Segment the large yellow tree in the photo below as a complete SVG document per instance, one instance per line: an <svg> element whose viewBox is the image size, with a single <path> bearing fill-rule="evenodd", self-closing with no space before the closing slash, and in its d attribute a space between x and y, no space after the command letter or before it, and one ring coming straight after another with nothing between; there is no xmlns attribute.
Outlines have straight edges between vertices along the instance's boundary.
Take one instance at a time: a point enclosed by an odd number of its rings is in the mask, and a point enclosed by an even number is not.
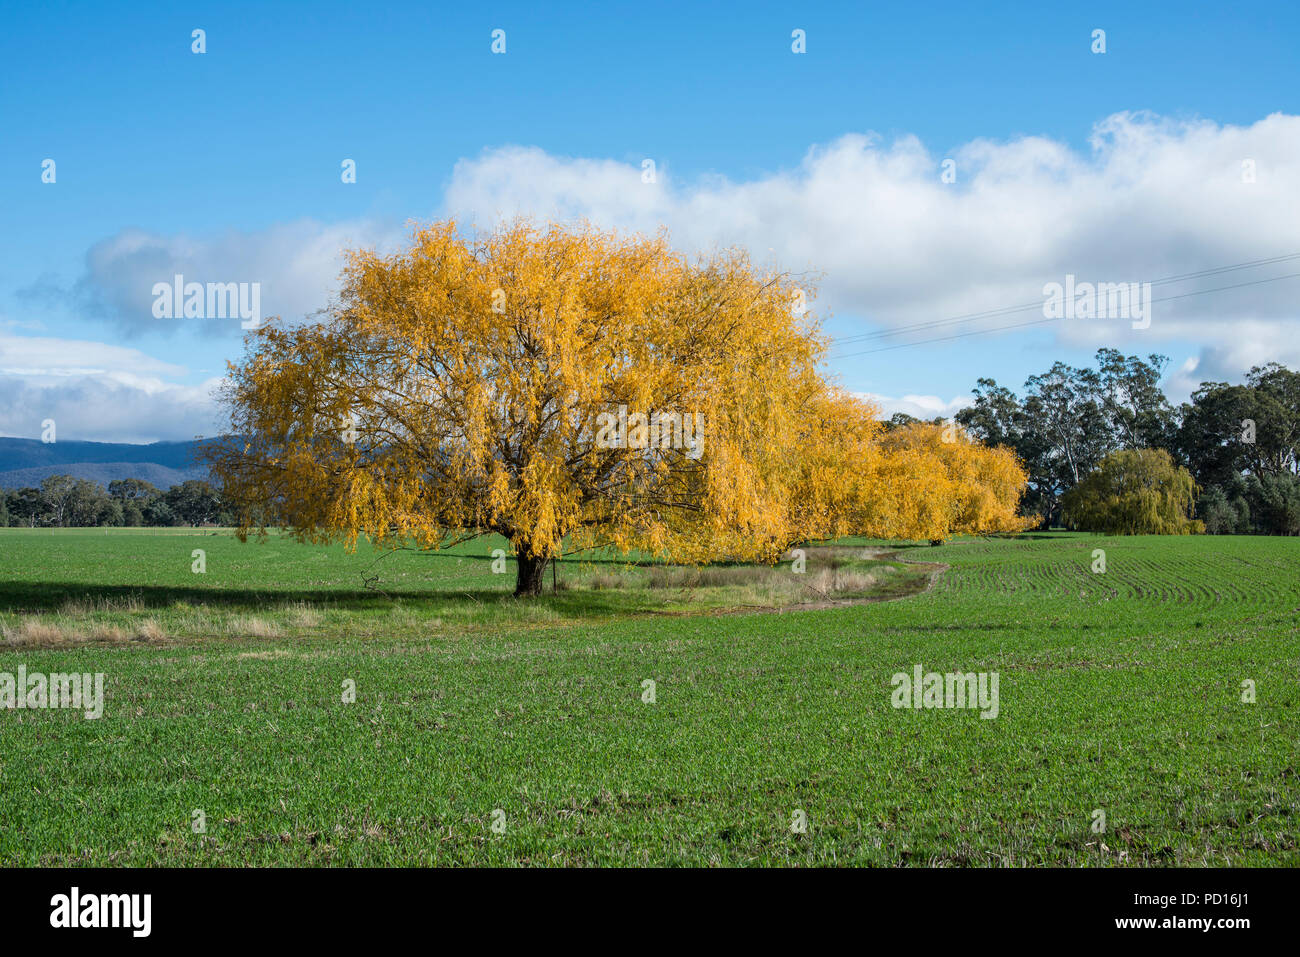
<svg viewBox="0 0 1300 957"><path fill-rule="evenodd" d="M772 560L786 542L835 529L830 499L801 510L794 498L816 475L793 472L810 413L834 401L817 371L827 342L798 306L811 294L786 275L758 270L737 250L691 262L665 240L517 222L485 235L467 235L448 221L416 230L409 248L388 257L364 250L350 253L338 301L320 321L296 326L273 321L251 335L246 359L232 366L224 397L230 413L230 433L209 452L212 469L241 514L240 535L277 523L312 541L369 539L378 545L411 542L430 549L489 532L509 538L518 562L517 595L540 592L545 564L567 544L574 549L607 544L696 562L720 556Z"/></svg>

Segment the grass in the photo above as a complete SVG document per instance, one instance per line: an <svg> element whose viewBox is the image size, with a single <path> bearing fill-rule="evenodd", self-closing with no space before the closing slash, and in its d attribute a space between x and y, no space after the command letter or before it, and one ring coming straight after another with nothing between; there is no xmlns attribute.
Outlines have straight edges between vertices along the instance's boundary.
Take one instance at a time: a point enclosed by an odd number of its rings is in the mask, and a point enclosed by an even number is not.
<svg viewBox="0 0 1300 957"><path fill-rule="evenodd" d="M0 638L26 646L193 638L310 636L344 630L391 638L427 633L430 619L470 634L517 626L617 620L634 614L685 615L895 598L921 591L928 579L928 569L881 558L872 548L810 548L806 574L792 574L789 562L775 568L742 565L693 568L634 562L610 553L566 560L541 599L523 602L514 600L515 562L493 562L493 551L508 544L492 536L442 553L347 551L341 546L311 547L280 536L242 545L227 531L163 529L154 537L137 530L0 529ZM193 571L200 560L205 572Z"/></svg>
<svg viewBox="0 0 1300 957"><path fill-rule="evenodd" d="M105 672L105 717L89 721L69 711L0 711L0 863L22 865L457 864L1298 865L1297 740L1300 735L1300 543L1269 537L1104 538L1058 533L877 552L861 541L810 553L807 576L742 566L690 569L600 561L560 563L560 591L526 603L509 598L514 574L492 575L489 542L444 555L348 553L279 539L242 546L225 532L0 530L0 670ZM890 677L919 663L927 670L1000 673L999 718L967 710L893 710ZM191 573L193 548L206 550L207 574ZM1094 548L1106 550L1107 572L1091 572ZM1242 681L1254 681L1258 700L1242 702ZM796 810L807 814L806 834L790 829ZM1106 812L1106 831L1093 834L1094 810ZM950 566L921 594L937 569L903 559ZM504 833L493 832L493 810L504 811Z"/></svg>

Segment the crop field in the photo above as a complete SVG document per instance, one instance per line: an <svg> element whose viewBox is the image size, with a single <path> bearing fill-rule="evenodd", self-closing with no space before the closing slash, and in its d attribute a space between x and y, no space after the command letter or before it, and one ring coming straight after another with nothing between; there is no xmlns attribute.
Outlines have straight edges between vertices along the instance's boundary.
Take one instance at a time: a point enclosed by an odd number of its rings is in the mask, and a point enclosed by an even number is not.
<svg viewBox="0 0 1300 957"><path fill-rule="evenodd" d="M491 539L439 554L305 545L284 537L241 544L227 531L176 529L0 530L0 673L104 673L103 717L68 710L0 710L0 865L939 865L1300 865L1300 542L1267 537L1105 537L1063 533L955 540L941 547L858 541L808 551L806 572L725 565L691 570L593 556L562 561L541 599L513 600L514 562L494 575ZM892 678L923 671L998 674L996 717L974 708L894 708Z"/></svg>

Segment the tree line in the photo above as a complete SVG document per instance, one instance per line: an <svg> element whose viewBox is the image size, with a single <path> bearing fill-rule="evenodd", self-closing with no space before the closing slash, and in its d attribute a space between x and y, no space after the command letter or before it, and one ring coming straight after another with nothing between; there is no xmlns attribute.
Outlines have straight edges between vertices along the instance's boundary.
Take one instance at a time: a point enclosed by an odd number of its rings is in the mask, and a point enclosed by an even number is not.
<svg viewBox="0 0 1300 957"><path fill-rule="evenodd" d="M1151 470L1159 468L1160 456L1136 455L1110 461L1108 473L1101 471L1108 458L1123 452L1166 452L1173 469L1185 470L1194 487L1180 476L1164 475L1162 493L1188 505L1208 533L1300 535L1300 375L1275 362L1251 368L1243 384L1204 381L1188 401L1174 408L1158 384L1169 359L1163 355L1127 356L1112 348L1097 351L1095 367L1074 367L1059 361L1045 372L1028 378L1020 395L988 378L979 378L973 404L957 413L956 420L982 442L1014 450L1028 474L1020 509L1041 527L1077 524L1077 516L1088 510L1075 491L1097 474L1088 490L1117 487L1118 463L1127 463L1132 482L1152 487ZM893 423L905 423L910 417L895 415Z"/></svg>
<svg viewBox="0 0 1300 957"><path fill-rule="evenodd" d="M1194 515L1208 533L1300 535L1300 375L1275 362L1251 369L1243 385L1204 381L1188 401L1174 408L1158 385L1168 358L1127 356L1111 348L1097 351L1096 368L1075 368L1059 361L1048 371L1028 378L1021 396L985 377L978 380L973 404L955 415L969 437L955 443L941 432L945 420L934 419L930 433L917 430L926 423L904 414L894 415L875 439L858 438L860 452L870 444L914 453L923 446L936 462L947 453L947 463L908 470L919 487L905 490L897 474L893 484L877 473L867 496L914 535L940 538L968 524L971 529L994 524L983 518L961 524L945 518L954 508L937 493L936 475L957 475L958 463L979 459L969 439L1015 452L1026 476L1018 511L1036 525L1098 526L1102 499L1130 480L1161 491L1176 514ZM107 487L68 475L53 475L36 487L0 492L0 527L168 526L240 523L234 505L207 481L191 480L164 491L136 478L113 481ZM822 417L823 435L804 449L842 451L846 420L867 418L856 409L856 415L828 414ZM805 506L824 507L811 476L799 499ZM1181 474L1168 476L1160 458L1135 453L1160 452ZM1166 519L1153 519L1144 528L1173 531ZM860 474L870 469L868 456L854 455ZM982 483L967 479L966 489Z"/></svg>
<svg viewBox="0 0 1300 957"><path fill-rule="evenodd" d="M229 507L218 491L204 480L189 480L164 491L143 480L130 478L110 482L107 489L99 483L64 474L46 477L39 486L0 491L0 527L117 527L144 526L159 527L189 525L230 524L233 520Z"/></svg>

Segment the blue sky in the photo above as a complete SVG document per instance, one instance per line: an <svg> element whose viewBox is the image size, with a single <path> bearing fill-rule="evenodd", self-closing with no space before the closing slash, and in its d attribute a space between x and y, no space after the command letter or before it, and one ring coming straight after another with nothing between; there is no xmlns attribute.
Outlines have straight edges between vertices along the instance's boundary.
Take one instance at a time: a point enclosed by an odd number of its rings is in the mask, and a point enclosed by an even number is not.
<svg viewBox="0 0 1300 957"><path fill-rule="evenodd" d="M735 242L794 270L820 270L829 331L839 337L1030 301L1067 272L1103 282L1150 279L1300 251L1300 7L1293 3L807 5L803 4L442 5L438 4L41 5L11 7L0 40L0 210L0 434L38 437L42 418L57 417L62 438L143 441L213 432L212 382L242 349L238 323L156 321L147 312L149 286L183 267L189 279L262 282L267 310L299 314L326 303L338 246L398 243L406 222L454 214L487 225L500 214L581 215L625 229L667 224L684 249ZM862 355L844 345L831 367L844 384L898 409L946 411L984 375L1015 386L1059 357L1081 362L1100 345L1171 355L1171 395L1204 377L1229 378L1270 357L1300 366L1294 344L1298 281L1286 280L1180 300L1140 333L1123 325L1015 330ZM1232 274L1237 282L1300 271L1295 263ZM639 176L645 158L656 162L658 182L644 189ZM956 158L956 183L940 183L943 159ZM506 30L506 54L491 53L491 30ZM339 181L344 158L357 162L356 184ZM806 31L807 53L791 52L793 29ZM191 53L192 30L206 31L206 53ZM1105 29L1106 53L1091 52L1093 30ZM43 160L56 160L56 182L41 182ZM1247 184L1238 169L1248 159L1259 173Z"/></svg>

